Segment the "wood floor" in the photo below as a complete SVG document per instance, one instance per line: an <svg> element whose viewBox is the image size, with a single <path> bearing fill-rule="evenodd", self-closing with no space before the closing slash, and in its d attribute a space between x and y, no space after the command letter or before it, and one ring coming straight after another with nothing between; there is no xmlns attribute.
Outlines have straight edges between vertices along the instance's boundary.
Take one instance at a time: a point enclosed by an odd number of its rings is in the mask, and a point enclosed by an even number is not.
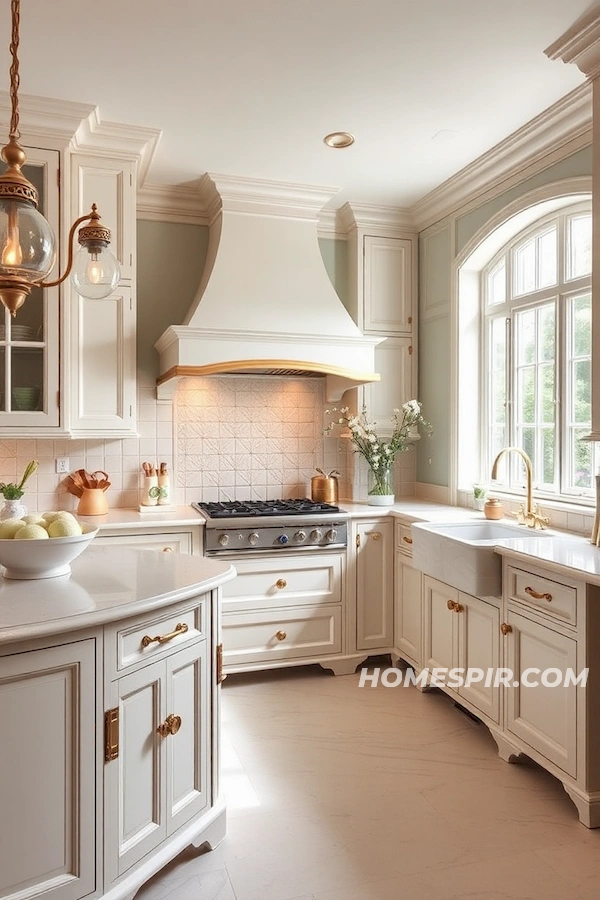
<svg viewBox="0 0 600 900"><path fill-rule="evenodd" d="M228 835L212 853L188 849L139 891L138 900L424 900L597 900L600 895L600 829L591 832L579 823L575 809L557 780L530 761L510 765L498 759L495 744L484 726L469 719L441 692L420 693L414 688L358 688L358 675L335 677L313 666L229 677L223 686L225 788L228 808Z"/></svg>

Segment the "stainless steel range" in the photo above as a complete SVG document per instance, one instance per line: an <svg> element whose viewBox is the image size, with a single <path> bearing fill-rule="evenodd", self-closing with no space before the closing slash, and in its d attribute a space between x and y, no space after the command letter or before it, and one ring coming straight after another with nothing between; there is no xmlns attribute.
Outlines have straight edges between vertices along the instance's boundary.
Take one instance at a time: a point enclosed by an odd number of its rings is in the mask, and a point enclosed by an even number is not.
<svg viewBox="0 0 600 900"><path fill-rule="evenodd" d="M193 502L192 506L206 518L205 539L205 556L244 552L303 551L346 548L347 542L347 525L348 513L331 504L302 499L292 500L280 500L213 503Z"/></svg>

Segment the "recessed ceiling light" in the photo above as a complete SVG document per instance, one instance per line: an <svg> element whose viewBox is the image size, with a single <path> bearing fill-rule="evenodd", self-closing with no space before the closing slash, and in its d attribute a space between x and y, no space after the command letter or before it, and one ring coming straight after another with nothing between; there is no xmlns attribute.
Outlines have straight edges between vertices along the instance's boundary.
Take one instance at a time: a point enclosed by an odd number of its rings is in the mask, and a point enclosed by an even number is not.
<svg viewBox="0 0 600 900"><path fill-rule="evenodd" d="M350 146L356 141L353 135L347 132L334 132L325 136L323 140L326 145L335 149L342 149Z"/></svg>

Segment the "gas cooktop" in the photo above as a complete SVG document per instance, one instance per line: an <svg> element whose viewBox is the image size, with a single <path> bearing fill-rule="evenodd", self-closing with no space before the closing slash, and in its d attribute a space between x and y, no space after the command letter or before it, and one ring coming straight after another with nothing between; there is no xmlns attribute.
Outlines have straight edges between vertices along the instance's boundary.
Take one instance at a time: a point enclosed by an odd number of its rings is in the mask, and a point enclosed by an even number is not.
<svg viewBox="0 0 600 900"><path fill-rule="evenodd" d="M304 498L300 499L253 501L203 502L194 502L190 505L211 519L246 518L256 517L317 515L323 513L340 513L339 507L334 505Z"/></svg>

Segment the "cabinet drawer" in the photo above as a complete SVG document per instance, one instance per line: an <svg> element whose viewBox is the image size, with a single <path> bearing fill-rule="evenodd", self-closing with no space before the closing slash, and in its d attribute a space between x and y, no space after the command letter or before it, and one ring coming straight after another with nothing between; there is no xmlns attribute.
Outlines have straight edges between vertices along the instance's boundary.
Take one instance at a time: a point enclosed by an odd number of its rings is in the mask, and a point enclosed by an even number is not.
<svg viewBox="0 0 600 900"><path fill-rule="evenodd" d="M223 586L223 613L257 609L336 603L341 603L344 558L342 554L335 554L315 556L307 552L302 556L272 559L246 558L234 561L237 577Z"/></svg>
<svg viewBox="0 0 600 900"><path fill-rule="evenodd" d="M223 632L224 663L232 666L249 663L271 663L280 660L321 656L342 653L341 607L317 607L312 609L307 608L297 612L293 610L281 610L275 614L268 612L224 615L222 620Z"/></svg>
<svg viewBox="0 0 600 900"><path fill-rule="evenodd" d="M397 550L408 556L412 556L412 531L411 526L397 521L395 530L396 538L396 546Z"/></svg>
<svg viewBox="0 0 600 900"><path fill-rule="evenodd" d="M162 657L196 640L206 638L209 626L208 616L209 614L208 597L202 597L199 602L196 598L192 604L188 603L160 614L153 613L106 628L105 652L108 677L111 678L139 663L151 661Z"/></svg>
<svg viewBox="0 0 600 900"><path fill-rule="evenodd" d="M577 592L575 587L566 585L542 576L508 566L508 598L512 600L538 610L549 616L576 625L577 607Z"/></svg>
<svg viewBox="0 0 600 900"><path fill-rule="evenodd" d="M192 541L190 532L172 533L153 532L144 534L127 534L106 536L101 534L94 539L94 546L103 545L119 545L166 552L175 552L189 555L192 551Z"/></svg>

